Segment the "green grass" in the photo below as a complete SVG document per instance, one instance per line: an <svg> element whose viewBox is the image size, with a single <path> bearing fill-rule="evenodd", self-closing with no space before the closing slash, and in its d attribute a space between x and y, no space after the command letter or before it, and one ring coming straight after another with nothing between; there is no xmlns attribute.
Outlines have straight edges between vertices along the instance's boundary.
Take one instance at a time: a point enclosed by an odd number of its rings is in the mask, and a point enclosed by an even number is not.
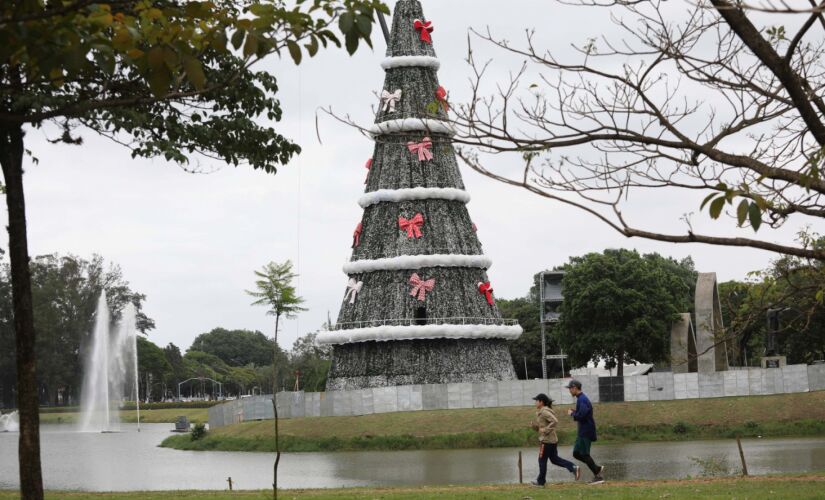
<svg viewBox="0 0 825 500"><path fill-rule="evenodd" d="M175 409L157 409L145 410L141 409L140 414L141 423L173 423L178 416L187 416L191 422L207 422L208 416L208 408L179 408ZM42 424L70 424L75 423L80 419L80 412L65 412L63 413L40 413L40 420ZM121 410L119 413L122 422L131 423L137 423L137 412L134 410Z"/></svg>
<svg viewBox="0 0 825 500"><path fill-rule="evenodd" d="M192 402L165 402L143 403L140 404L141 411L146 410L175 409L209 408L223 403L223 401L196 401ZM57 413L78 413L80 410L78 406L48 406L40 408L40 414ZM136 406L134 401L124 403L119 407L123 410L135 410Z"/></svg>
<svg viewBox="0 0 825 500"><path fill-rule="evenodd" d="M825 436L825 392L696 400L595 404L595 410L600 432L600 442L670 441L743 437L778 437ZM280 421L282 451L298 452L309 451L442 449L527 446L535 443L535 433L527 427L534 414L530 407L425 411L348 417L330 417L289 419ZM203 439L194 442L187 436L173 436L165 440L161 446L190 450L250 451L266 452L274 451L272 420L233 425L213 430ZM560 406L555 410L560 418L559 435L562 444L573 443L576 425L566 415L567 406Z"/></svg>
<svg viewBox="0 0 825 500"><path fill-rule="evenodd" d="M709 479L696 480L618 482L595 486L570 483L559 484L540 489L522 485L502 485L401 488L365 488L310 490L280 490L281 497L291 499L303 498L340 500L365 498L388 500L402 499L407 500L436 498L453 499L509 499L520 498L543 499L579 498L583 497L601 499L674 499L721 498L772 499L788 498L809 499L822 498L825 493L825 473L793 476ZM263 500L273 497L271 491L213 492L193 491L168 492L90 493L64 492L47 492L46 499L87 500L152 500L171 499L192 500L204 498L212 500L258 499ZM0 500L18 499L19 493L0 490Z"/></svg>

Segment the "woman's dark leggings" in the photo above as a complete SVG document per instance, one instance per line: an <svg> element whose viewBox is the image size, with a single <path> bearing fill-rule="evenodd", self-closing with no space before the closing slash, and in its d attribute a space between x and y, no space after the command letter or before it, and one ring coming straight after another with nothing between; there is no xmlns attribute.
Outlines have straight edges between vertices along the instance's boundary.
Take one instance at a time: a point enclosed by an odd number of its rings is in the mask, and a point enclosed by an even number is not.
<svg viewBox="0 0 825 500"><path fill-rule="evenodd" d="M563 459L558 456L557 444L547 443L542 443L540 446L539 459L539 475L537 479L537 484L545 484L546 480L547 466L548 459L554 465L567 469L570 473L575 473L575 465L567 460Z"/></svg>

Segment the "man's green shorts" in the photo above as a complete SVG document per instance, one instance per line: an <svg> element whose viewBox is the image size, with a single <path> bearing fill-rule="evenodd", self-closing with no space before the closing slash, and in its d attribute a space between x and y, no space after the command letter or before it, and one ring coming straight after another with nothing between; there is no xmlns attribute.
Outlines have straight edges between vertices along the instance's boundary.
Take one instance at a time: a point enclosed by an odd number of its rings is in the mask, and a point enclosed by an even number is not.
<svg viewBox="0 0 825 500"><path fill-rule="evenodd" d="M587 438L582 436L578 436L575 442L573 452L582 455L590 455L591 445L591 440Z"/></svg>

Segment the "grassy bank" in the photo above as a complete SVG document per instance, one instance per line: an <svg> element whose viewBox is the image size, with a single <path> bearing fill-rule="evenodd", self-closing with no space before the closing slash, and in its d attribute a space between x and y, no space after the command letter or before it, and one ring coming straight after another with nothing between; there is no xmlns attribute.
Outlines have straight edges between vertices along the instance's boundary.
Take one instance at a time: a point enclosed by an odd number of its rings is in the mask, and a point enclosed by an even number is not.
<svg viewBox="0 0 825 500"><path fill-rule="evenodd" d="M389 500L407 500L437 498L462 499L503 499L524 498L541 499L580 498L584 493L588 498L607 499L661 499L732 498L765 499L789 498L808 499L821 498L825 489L825 474L808 474L799 476L736 478L697 480L627 482L608 483L596 486L569 483L554 485L539 489L523 485L506 485L408 488L364 488L317 490L281 490L284 498L333 499L338 500L367 498ZM46 499L89 500L160 500L169 498L192 500L204 498L212 500L259 499L263 500L272 497L271 491L227 492L176 491L170 492L97 493L51 492L46 493ZM0 491L0 500L18 499L18 493Z"/></svg>
<svg viewBox="0 0 825 500"><path fill-rule="evenodd" d="M600 442L691 440L742 437L774 437L825 436L825 392L696 400L596 404L596 417L600 431ZM281 420L282 451L309 451L444 449L525 446L535 444L535 434L527 426L533 414L530 407L446 410L383 414L354 417L329 417ZM272 421L242 423L213 430L203 439L193 442L188 435L168 437L161 446L190 450L251 451L268 452L274 449ZM562 444L572 444L576 425L566 415L567 406L561 405L555 409L560 418L559 433Z"/></svg>
<svg viewBox="0 0 825 500"><path fill-rule="evenodd" d="M206 422L208 418L207 414L208 408L177 408L175 409L156 409L140 410L140 418L142 423L170 423L174 422L178 416L187 416L191 422ZM42 424L72 424L78 422L80 417L80 412L57 412L53 413L40 413L40 419ZM122 422L131 423L137 423L137 412L134 410L120 410L119 414Z"/></svg>

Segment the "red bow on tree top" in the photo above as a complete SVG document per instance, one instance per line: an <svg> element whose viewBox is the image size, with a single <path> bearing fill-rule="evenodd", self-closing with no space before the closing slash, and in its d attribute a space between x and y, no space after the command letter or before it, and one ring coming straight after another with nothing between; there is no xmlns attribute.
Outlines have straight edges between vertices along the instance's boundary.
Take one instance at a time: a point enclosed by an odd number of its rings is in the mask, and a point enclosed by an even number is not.
<svg viewBox="0 0 825 500"><path fill-rule="evenodd" d="M489 305L494 305L495 303L492 295L493 289L490 282L479 282L478 285L479 292L484 295Z"/></svg>
<svg viewBox="0 0 825 500"><path fill-rule="evenodd" d="M423 21L419 19L414 19L414 28L420 32L420 40L426 43L432 44L432 39L430 33L434 31L431 21Z"/></svg>
<svg viewBox="0 0 825 500"><path fill-rule="evenodd" d="M399 216L399 226L401 230L406 230L408 238L422 238L421 226L424 224L424 218L421 213L417 213L413 218L409 219Z"/></svg>

